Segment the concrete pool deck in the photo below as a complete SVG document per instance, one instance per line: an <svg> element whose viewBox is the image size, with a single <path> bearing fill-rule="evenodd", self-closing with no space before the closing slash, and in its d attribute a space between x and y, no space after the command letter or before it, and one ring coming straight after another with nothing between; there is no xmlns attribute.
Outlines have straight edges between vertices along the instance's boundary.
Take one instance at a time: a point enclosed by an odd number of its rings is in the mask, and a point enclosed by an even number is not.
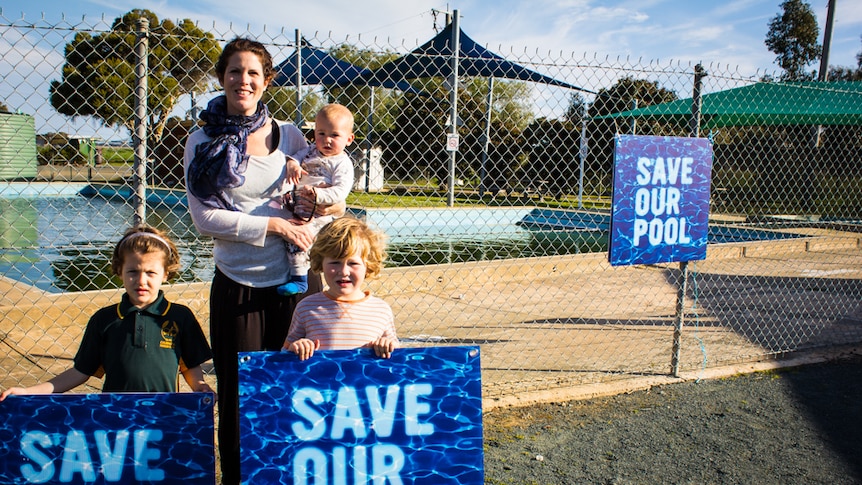
<svg viewBox="0 0 862 485"><path fill-rule="evenodd" d="M604 253L416 267L387 268L381 278L369 283L373 292L390 303L395 314L399 335L407 346L478 344L482 350L484 408L606 395L680 380L671 376L672 339L679 264L611 268ZM784 334L805 333L796 350L835 350L862 343L862 311L857 303L862 279L862 235L810 229L810 238L711 245L706 260L689 264L702 294L695 316L690 309L695 301L688 300L680 364L681 379L696 379L778 365L770 357L780 356L767 340L751 335L747 328L776 327L777 323L738 302L741 293L770 294L759 305L770 302L791 308L798 321L781 323ZM66 369L77 350L80 334L89 316L98 308L118 300L121 290L53 294L7 279L0 279L0 311L5 352L0 353L3 368L9 370L0 387L34 382ZM209 283L167 285L168 298L193 308L208 334ZM775 283L777 279L823 281L813 293ZM813 323L807 320L837 305L843 317L815 322L819 329L816 335L807 335ZM94 379L81 392L98 391L101 382ZM746 288L733 293L728 287L740 284ZM704 367L704 349L708 349L709 367Z"/></svg>

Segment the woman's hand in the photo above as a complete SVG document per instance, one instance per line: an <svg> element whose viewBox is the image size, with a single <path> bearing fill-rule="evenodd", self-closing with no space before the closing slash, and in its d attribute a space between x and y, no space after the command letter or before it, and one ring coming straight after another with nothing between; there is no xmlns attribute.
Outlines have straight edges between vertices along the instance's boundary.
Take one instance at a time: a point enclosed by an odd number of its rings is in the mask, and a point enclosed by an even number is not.
<svg viewBox="0 0 862 485"><path fill-rule="evenodd" d="M341 217L346 211L346 203L344 202L329 205L323 204L317 204L315 207L314 196L305 194L313 194L313 191L309 192L302 192L295 202L297 206L297 212L305 214L309 213L314 210L314 217L329 216Z"/></svg>
<svg viewBox="0 0 862 485"><path fill-rule="evenodd" d="M303 251L307 251L311 246L314 240L314 235L309 226L299 224L283 218L277 217L270 217L268 223L267 230L268 234L272 234L280 236L285 240L294 244Z"/></svg>

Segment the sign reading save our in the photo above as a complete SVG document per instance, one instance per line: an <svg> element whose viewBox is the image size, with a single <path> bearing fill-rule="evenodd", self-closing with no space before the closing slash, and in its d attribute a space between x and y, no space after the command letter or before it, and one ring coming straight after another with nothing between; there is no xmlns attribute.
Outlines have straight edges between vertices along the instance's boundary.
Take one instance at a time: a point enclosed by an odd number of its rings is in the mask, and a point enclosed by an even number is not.
<svg viewBox="0 0 862 485"><path fill-rule="evenodd" d="M288 352L253 352L239 354L241 452L243 484L271 483L359 485L372 484L482 484L484 479L480 364L478 347L456 347L408 348L396 350L390 359L379 359L368 349L348 351L320 351L304 362Z"/></svg>

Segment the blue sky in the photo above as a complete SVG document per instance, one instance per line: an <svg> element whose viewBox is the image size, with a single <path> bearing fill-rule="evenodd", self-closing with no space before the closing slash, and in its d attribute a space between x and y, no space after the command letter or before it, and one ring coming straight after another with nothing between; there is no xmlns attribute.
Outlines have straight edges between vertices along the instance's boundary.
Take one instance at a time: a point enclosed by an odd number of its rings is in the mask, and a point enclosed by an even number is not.
<svg viewBox="0 0 862 485"><path fill-rule="evenodd" d="M434 36L432 10L459 10L462 29L473 38L497 51L537 49L576 55L627 56L649 60L713 61L751 71L757 68L775 70L774 56L763 43L770 19L779 13L781 0L604 0L467 0L445 3L423 0L331 0L327 1L263 0L248 1L226 0L126 0L44 1L0 0L5 19L18 19L23 11L26 19L59 19L61 14L72 20L87 16L114 18L133 8L149 8L162 18L199 20L202 27L215 24L249 26L252 32L258 29L300 29L304 32L321 32L335 39L358 35L388 39L394 43L403 39L411 46ZM856 66L855 56L862 50L862 3L858 0L837 0L830 64ZM827 11L827 0L808 0L821 24L821 39Z"/></svg>
<svg viewBox="0 0 862 485"><path fill-rule="evenodd" d="M538 52L540 58L554 57L571 59L628 57L635 63L657 60L666 61L717 63L749 76L757 72L777 72L774 55L763 44L770 20L780 12L781 0L533 0L460 0L449 3L424 0L336 0L299 2L295 0L40 0L0 0L4 23L20 19L56 23L63 17L72 24L86 17L83 24L92 25L104 15L108 22L134 8L147 8L162 18L196 20L202 28L216 32L277 32L283 29L291 35L298 27L304 34L338 41L360 37L365 45L404 45L411 49L434 36L435 17L432 11L459 11L461 29L478 42L505 56L507 52L524 53ZM856 66L856 56L862 49L862 0L836 0L837 4L830 57L830 65ZM827 11L827 0L808 0L821 25L821 43ZM20 109L13 101L9 107Z"/></svg>

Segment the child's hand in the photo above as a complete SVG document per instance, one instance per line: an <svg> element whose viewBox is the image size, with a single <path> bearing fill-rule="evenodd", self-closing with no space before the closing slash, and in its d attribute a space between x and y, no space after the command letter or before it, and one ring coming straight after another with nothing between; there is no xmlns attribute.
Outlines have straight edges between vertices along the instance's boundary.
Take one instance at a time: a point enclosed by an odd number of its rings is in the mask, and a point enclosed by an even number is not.
<svg viewBox="0 0 862 485"><path fill-rule="evenodd" d="M302 169L300 163L296 160L290 157L286 157L286 181L291 184L297 185L301 177L304 173L307 174L307 172Z"/></svg>
<svg viewBox="0 0 862 485"><path fill-rule="evenodd" d="M24 388L16 387L11 387L0 393L0 401L4 400L10 395L21 395L28 394Z"/></svg>
<svg viewBox="0 0 862 485"><path fill-rule="evenodd" d="M390 358L392 353L398 346L397 340L390 338L386 337L382 337L371 343L371 347L373 348L375 353L378 357L387 359Z"/></svg>
<svg viewBox="0 0 862 485"><path fill-rule="evenodd" d="M200 381L196 387L195 386L194 392L206 392L216 394L216 391L212 389L210 385L204 381Z"/></svg>
<svg viewBox="0 0 862 485"><path fill-rule="evenodd" d="M309 358L313 355L314 351L320 349L320 340L313 340L302 338L289 344L285 349L296 354L297 354L300 360L305 360Z"/></svg>

